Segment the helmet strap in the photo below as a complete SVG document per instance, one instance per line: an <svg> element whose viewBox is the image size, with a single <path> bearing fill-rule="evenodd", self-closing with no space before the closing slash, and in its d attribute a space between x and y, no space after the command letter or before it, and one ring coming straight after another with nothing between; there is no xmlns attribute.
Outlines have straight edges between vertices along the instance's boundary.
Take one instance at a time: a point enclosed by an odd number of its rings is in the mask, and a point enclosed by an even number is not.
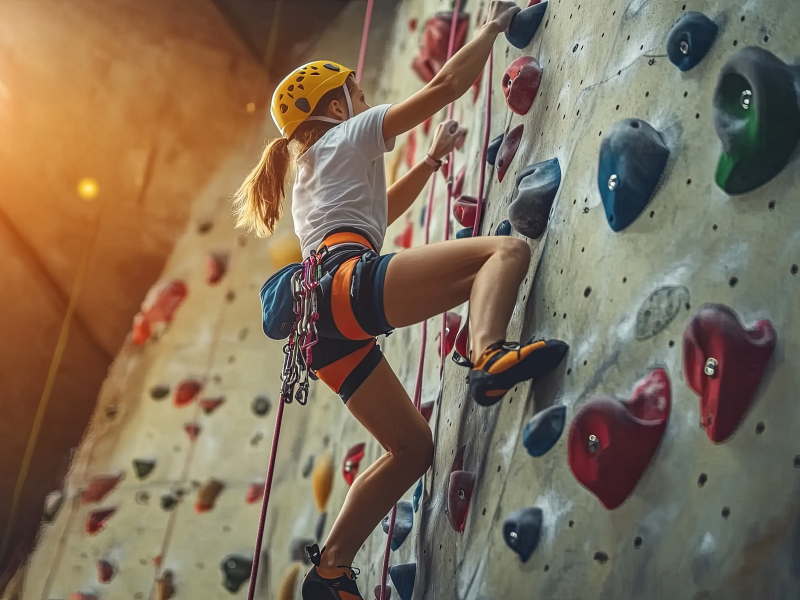
<svg viewBox="0 0 800 600"><path fill-rule="evenodd" d="M348 109L348 117L351 118L354 116L351 98L349 92L348 87L346 82L342 87L343 87L345 97ZM304 119L307 121L320 121L332 123L337 124L343 123L345 121L334 119L329 117L323 116L311 116Z"/></svg>

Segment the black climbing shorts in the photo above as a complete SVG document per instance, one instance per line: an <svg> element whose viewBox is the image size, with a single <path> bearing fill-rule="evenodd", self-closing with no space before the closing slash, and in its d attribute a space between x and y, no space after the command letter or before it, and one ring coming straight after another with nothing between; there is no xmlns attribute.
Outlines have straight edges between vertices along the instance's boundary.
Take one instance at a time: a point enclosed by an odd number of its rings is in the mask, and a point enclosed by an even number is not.
<svg viewBox="0 0 800 600"><path fill-rule="evenodd" d="M320 247L326 246L328 250L322 261L322 275L318 292L317 344L312 347L311 370L346 402L372 372L383 356L375 336L390 334L393 329L386 319L383 300L383 290L387 266L394 254L378 256L367 237L357 231L338 231L327 236Z"/></svg>

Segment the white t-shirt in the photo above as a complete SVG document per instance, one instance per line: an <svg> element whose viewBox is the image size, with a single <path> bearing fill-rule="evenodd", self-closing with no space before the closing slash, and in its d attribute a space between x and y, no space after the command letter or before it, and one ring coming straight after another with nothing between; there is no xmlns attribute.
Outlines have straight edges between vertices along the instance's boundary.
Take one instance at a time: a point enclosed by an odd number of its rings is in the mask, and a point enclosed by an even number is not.
<svg viewBox="0 0 800 600"><path fill-rule="evenodd" d="M376 252L380 252L387 227L387 189L383 153L393 150L395 139L384 141L382 128L385 114L391 104L373 107L334 127L326 133L299 158L293 193L292 214L296 233L301 243L303 258L308 257L312 249L316 250L328 232L342 227L359 229L374 243Z"/></svg>

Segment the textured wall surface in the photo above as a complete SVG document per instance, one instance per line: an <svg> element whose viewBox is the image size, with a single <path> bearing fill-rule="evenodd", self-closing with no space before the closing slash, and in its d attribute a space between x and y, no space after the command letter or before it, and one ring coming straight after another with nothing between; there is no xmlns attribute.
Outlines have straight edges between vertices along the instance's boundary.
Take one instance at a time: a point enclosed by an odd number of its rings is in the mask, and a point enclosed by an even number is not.
<svg viewBox="0 0 800 600"><path fill-rule="evenodd" d="M558 157L563 176L544 237L530 242L534 259L519 295L508 338L548 337L568 341L571 350L561 367L536 385L519 384L493 409L482 409L468 398L462 370L448 359L440 385L436 347L440 318L429 320L423 399L436 401L431 421L437 453L411 535L391 557L391 564L418 563L414 599L592 598L791 599L800 593L800 522L798 518L798 414L793 398L797 383L799 227L800 211L793 193L799 178L795 161L758 191L730 198L713 183L720 147L712 121L712 98L718 71L735 51L753 45L765 47L790 64L798 57L798 4L776 0L756 3L611 1L603 5L551 0L539 31L525 51L497 39L492 87L491 136L524 124L524 138L502 184L488 167L484 234L505 218L518 172L528 164ZM25 598L61 598L81 589L103 598L158 597L155 582L170 569L178 598L227 598L219 565L227 555L251 553L259 505L246 503L247 485L263 481L277 398L280 345L261 336L257 292L283 248L291 250L290 223L267 241L243 240L229 228L228 206L218 197L235 184L232 176L216 179L195 203L191 226L178 243L162 277L185 279L191 293L169 329L140 349L126 344L102 390L92 426L72 465L64 506L44 533L25 577ZM554 403L567 406L567 426L595 394L628 398L636 382L657 366L666 369L671 383L671 415L659 449L629 499L609 512L570 474L566 430L547 455L531 459L521 442L525 422ZM294 539L313 539L321 518L312 492L312 469L325 476L326 457L332 457L333 487L324 509L323 539L347 491L340 464L351 445L367 441L364 468L382 452L334 396L317 383L305 408L292 404L286 410L267 530L260 590L262 598L299 598L299 582L283 579L297 571L290 549ZM685 383L682 336L687 323L707 302L729 305L746 324L769 318L777 333L778 343L753 404L732 440L715 446L700 426L699 398ZM613 123L628 117L642 118L664 134L671 155L659 188L638 220L617 234L607 224L597 184L599 144ZM395 18L385 74L375 103L403 98L421 86L409 68L426 20L446 2L402 2ZM723 25L714 46L699 66L683 74L666 59L665 41L670 28L684 10L701 10ZM545 72L539 94L523 118L507 110L499 83L507 63L523 54L537 57ZM690 298L662 331L642 341L636 338L636 314L652 292L665 285L686 286ZM447 479L455 451L468 443L464 467L478 477L463 535L452 530L445 515ZM485 101L483 88L475 103L469 93L456 105L456 115L470 130L466 147L456 155L456 170L468 165L464 193L476 196ZM524 565L504 543L500 526L509 512L532 505L543 510L542 540ZM401 329L381 342L388 358L409 392L414 388L421 327ZM224 403L207 416L196 403L177 409L171 397L152 399L154 385L176 386L190 377L204 383L198 399L224 397ZM357 557L362 595L369 599L379 578L385 535L378 527ZM96 476L121 472L126 476L98 505L81 504L79 492ZM231 267L219 285L204 284L205 253L229 251ZM443 179L437 175L431 238L440 239L446 222ZM210 512L195 511L199 491L212 477L226 485ZM101 532L89 536L84 529L90 510L118 507ZM108 560L118 569L110 584L98 584L95 561ZM157 460L151 475L139 482L130 466L133 459ZM388 171L403 172L408 139L387 160ZM421 243L420 214L426 192L409 212L416 244ZM272 399L272 410L262 418L250 411L253 400L262 395ZM428 139L417 129L417 158L423 156ZM404 225L401 221L387 234L386 252ZM179 500L169 512L160 505L165 493ZM473 29L480 4L473 0L467 5ZM211 218L216 225L203 235L195 225ZM184 429L186 422L200 425L193 442ZM408 31L411 18L420 20L416 32Z"/></svg>

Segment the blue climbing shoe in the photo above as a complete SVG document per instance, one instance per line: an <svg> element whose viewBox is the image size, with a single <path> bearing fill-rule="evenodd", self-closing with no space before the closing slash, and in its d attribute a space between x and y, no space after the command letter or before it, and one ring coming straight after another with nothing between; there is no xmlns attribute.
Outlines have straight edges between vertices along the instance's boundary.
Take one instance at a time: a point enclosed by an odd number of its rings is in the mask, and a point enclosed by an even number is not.
<svg viewBox="0 0 800 600"><path fill-rule="evenodd" d="M314 566L305 576L302 586L302 600L364 600L360 593L356 584L356 579L359 573L358 569L343 566L333 569L320 568L321 555L326 549L320 550L316 543L306 547L307 554Z"/></svg>
<svg viewBox="0 0 800 600"><path fill-rule="evenodd" d="M487 348L472 366L469 375L469 388L472 396L481 406L490 406L498 403L509 389L521 382L540 378L549 373L559 365L568 351L568 345L561 340L532 341L524 345L500 340Z"/></svg>

